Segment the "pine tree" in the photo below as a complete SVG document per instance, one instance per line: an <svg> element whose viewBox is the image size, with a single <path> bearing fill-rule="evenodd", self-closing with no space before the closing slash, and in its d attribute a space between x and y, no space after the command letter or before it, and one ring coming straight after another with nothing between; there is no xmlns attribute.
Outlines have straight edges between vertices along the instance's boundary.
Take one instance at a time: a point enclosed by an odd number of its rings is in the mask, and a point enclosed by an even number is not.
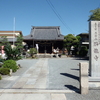
<svg viewBox="0 0 100 100"><path fill-rule="evenodd" d="M89 17L88 21L100 21L100 8L98 8L94 10L89 11L92 13Z"/></svg>

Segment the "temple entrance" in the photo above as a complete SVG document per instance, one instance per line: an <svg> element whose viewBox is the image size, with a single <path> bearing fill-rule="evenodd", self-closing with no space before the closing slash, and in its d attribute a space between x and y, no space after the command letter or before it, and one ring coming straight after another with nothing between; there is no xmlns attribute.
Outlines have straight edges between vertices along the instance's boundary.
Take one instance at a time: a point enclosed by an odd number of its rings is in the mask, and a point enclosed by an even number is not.
<svg viewBox="0 0 100 100"><path fill-rule="evenodd" d="M59 48L57 49L62 50L63 46L63 42L61 41L39 41L28 40L23 42L26 42L27 46L26 44L27 48L27 49L34 48L32 47L36 48L36 44L38 44L39 50L38 48L38 53L52 53L54 49L55 49ZM26 47L25 48L26 50Z"/></svg>
<svg viewBox="0 0 100 100"><path fill-rule="evenodd" d="M39 44L39 53L52 53L52 44Z"/></svg>

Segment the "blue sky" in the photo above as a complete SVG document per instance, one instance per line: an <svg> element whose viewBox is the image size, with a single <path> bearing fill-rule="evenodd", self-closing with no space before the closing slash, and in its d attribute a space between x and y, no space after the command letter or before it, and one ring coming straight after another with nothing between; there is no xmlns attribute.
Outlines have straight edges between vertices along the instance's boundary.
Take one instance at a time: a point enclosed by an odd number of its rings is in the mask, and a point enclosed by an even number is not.
<svg viewBox="0 0 100 100"><path fill-rule="evenodd" d="M15 30L18 31L22 31L22 32L24 36L30 34L31 28L33 26L60 26L61 30L61 33L64 35L70 34L74 34L76 35L84 32L87 33L88 31L88 20L90 13L91 15L90 10L93 10L99 7L100 7L100 0L50 0L53 5L54 9L56 9L56 13L60 15L60 20L58 17L51 8L49 4L48 5L49 0L0 0L0 31L3 30L7 31L12 30L14 30L14 16L15 18Z"/></svg>

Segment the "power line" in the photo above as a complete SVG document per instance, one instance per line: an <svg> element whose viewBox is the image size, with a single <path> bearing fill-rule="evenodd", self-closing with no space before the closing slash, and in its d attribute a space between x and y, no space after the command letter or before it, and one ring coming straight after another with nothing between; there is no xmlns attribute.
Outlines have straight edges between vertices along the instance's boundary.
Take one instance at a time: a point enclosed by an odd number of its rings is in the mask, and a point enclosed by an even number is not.
<svg viewBox="0 0 100 100"><path fill-rule="evenodd" d="M70 28L69 27L65 22L61 16L56 9L50 0L46 0L49 5L55 14L65 27L71 32L76 33Z"/></svg>

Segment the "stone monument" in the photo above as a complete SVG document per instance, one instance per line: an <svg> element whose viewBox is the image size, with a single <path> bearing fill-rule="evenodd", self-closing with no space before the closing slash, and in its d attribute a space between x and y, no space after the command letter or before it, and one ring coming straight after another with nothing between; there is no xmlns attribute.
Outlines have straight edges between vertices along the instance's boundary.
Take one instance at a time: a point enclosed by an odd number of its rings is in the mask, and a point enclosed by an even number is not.
<svg viewBox="0 0 100 100"><path fill-rule="evenodd" d="M90 76L89 80L93 87L93 84L98 82L98 87L100 84L100 21L90 21L89 24L89 54L90 52L89 59L89 72ZM96 83L95 86L96 87L97 87Z"/></svg>

